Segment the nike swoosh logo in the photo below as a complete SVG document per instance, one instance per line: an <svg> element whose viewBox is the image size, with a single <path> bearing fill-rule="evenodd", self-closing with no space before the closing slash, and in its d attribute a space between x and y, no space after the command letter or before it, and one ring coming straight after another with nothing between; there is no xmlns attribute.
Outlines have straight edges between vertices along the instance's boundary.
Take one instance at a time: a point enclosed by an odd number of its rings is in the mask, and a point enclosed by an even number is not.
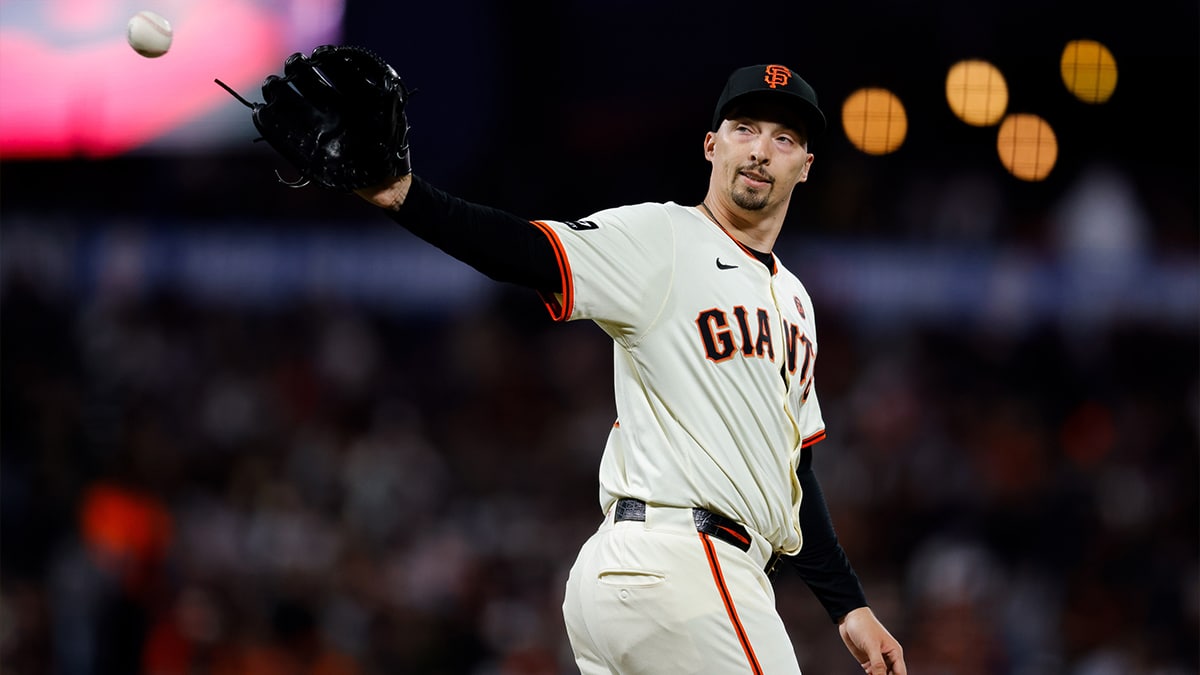
<svg viewBox="0 0 1200 675"><path fill-rule="evenodd" d="M717 268L721 270L734 269L738 267L737 265L733 265L721 263L719 256L716 260L716 264Z"/></svg>

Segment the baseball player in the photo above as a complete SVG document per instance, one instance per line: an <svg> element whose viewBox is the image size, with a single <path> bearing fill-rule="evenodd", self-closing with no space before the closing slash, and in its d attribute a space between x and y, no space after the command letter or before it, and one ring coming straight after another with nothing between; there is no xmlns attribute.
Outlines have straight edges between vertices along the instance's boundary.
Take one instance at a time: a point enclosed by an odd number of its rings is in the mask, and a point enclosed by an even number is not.
<svg viewBox="0 0 1200 675"><path fill-rule="evenodd" d="M615 420L598 471L603 522L581 549L568 579L562 611L577 664L584 675L658 673L800 673L797 656L776 607L769 572L778 557L791 562L825 607L851 654L871 675L906 675L901 645L876 618L838 541L812 465L813 446L826 436L814 378L818 344L813 304L803 285L772 252L796 186L806 181L814 161L807 143L827 126L813 89L788 67L760 64L733 71L719 97L702 152L712 166L707 192L700 204L644 203L603 210L576 221L528 220L451 196L411 173L357 193L417 235L496 280L520 284L539 292L554 321L592 320L614 340Z"/></svg>

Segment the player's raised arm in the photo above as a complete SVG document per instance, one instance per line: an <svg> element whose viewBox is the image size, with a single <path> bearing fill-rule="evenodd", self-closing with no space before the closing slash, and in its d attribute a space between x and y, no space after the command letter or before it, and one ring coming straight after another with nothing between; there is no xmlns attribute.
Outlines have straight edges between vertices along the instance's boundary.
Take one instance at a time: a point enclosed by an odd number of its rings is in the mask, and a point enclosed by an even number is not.
<svg viewBox="0 0 1200 675"><path fill-rule="evenodd" d="M561 270L555 252L543 233L527 220L495 208L478 205L449 195L414 177L408 138L407 104L411 93L389 63L367 49L351 46L323 45L313 50L310 57L296 52L285 61L283 76L269 75L262 86L264 103L250 103L217 79L217 82L251 110L253 123L263 137L301 176L294 181L280 181L297 188L312 184L340 192L352 192L377 207L418 236L497 281L516 283L541 292L557 292L562 286Z"/></svg>
<svg viewBox="0 0 1200 675"><path fill-rule="evenodd" d="M558 259L550 242L542 232L528 220L499 209L470 202L438 189L413 173L368 194L368 201L382 207L387 216L426 241L497 281L514 283L542 292L556 292L561 288L563 281Z"/></svg>

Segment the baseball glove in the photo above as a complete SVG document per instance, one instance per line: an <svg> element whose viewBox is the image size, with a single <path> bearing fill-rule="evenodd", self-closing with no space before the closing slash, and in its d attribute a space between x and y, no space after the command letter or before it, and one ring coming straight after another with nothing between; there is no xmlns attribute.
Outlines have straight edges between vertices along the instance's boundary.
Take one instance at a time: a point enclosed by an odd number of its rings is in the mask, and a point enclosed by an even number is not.
<svg viewBox="0 0 1200 675"><path fill-rule="evenodd" d="M285 59L283 76L269 75L262 84L263 103L247 101L219 79L215 82L252 110L252 121L263 139L301 174L295 181L278 180L295 188L314 183L333 190L347 191L368 187L411 172L405 105L411 93L391 66L373 52L356 46L325 45L315 48L308 58L298 52Z"/></svg>

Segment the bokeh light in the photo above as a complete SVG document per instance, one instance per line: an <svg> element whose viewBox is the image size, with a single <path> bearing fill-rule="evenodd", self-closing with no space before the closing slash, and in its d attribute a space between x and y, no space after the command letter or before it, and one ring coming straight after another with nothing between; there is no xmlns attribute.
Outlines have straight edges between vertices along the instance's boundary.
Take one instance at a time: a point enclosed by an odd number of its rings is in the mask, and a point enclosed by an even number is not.
<svg viewBox="0 0 1200 675"><path fill-rule="evenodd" d="M988 126L996 124L1006 111L1008 103L1008 86L1003 74L993 65L986 61L973 59L960 61L952 66L948 72L945 85L946 97L950 107L956 116L963 121L974 126Z"/></svg>
<svg viewBox="0 0 1200 675"><path fill-rule="evenodd" d="M1053 168L1057 160L1058 146L1057 139L1049 123L1037 115L1029 114L1013 114L1006 117L999 127L997 142L997 150L1002 163L1008 171L1018 178L1028 181L1039 181L1045 178Z"/></svg>
<svg viewBox="0 0 1200 675"><path fill-rule="evenodd" d="M1063 81L1069 91L1083 102L1090 103L1103 103L1109 100L1116 87L1118 71L1114 57L1106 46L1093 40L1075 40L1068 43L1064 48L1061 59L1061 73Z"/></svg>
<svg viewBox="0 0 1200 675"><path fill-rule="evenodd" d="M842 124L848 138L857 149L871 155L881 155L893 152L900 147L906 137L908 125L907 114L899 98L890 91L882 88L864 88L856 91L847 98L842 107Z"/></svg>

